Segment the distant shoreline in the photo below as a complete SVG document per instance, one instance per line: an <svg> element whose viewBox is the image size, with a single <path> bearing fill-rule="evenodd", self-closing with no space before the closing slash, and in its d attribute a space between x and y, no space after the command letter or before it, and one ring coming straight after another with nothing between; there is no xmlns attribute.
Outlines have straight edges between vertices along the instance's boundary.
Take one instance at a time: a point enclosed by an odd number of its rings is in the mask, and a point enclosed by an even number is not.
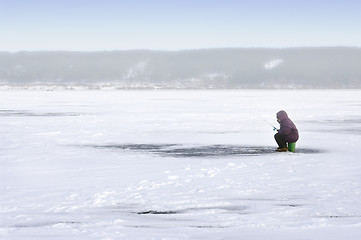
<svg viewBox="0 0 361 240"><path fill-rule="evenodd" d="M141 85L133 86L116 85L103 84L90 85L80 84L36 84L22 85L0 84L0 91L139 91L162 91L173 90L177 91L188 90L192 91L203 90L207 91L228 90L361 90L361 88L320 88L298 87L294 87L290 86L281 88L282 87L256 88L221 88L209 87L197 88L189 87L183 86L185 87L177 86L179 87L155 86L146 85L142 86Z"/></svg>
<svg viewBox="0 0 361 240"><path fill-rule="evenodd" d="M0 52L0 84L12 86L38 86L42 85L67 86L93 86L97 88L101 85L119 89L164 89L258 89L290 89L297 88L338 89L361 88L361 48L355 47L305 47L303 48L225 48L172 51L138 50L86 52L56 51L46 51Z"/></svg>

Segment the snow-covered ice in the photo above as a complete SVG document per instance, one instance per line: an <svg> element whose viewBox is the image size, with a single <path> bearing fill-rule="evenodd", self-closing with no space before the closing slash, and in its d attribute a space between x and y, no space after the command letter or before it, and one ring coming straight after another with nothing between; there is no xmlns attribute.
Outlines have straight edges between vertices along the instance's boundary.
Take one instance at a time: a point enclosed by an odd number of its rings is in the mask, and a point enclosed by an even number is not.
<svg viewBox="0 0 361 240"><path fill-rule="evenodd" d="M221 91L0 91L0 217L0 239L278 239L361 239L361 90L231 90ZM282 109L286 110L299 129L300 136L295 153L276 153L272 128L264 120L276 125L275 114Z"/></svg>

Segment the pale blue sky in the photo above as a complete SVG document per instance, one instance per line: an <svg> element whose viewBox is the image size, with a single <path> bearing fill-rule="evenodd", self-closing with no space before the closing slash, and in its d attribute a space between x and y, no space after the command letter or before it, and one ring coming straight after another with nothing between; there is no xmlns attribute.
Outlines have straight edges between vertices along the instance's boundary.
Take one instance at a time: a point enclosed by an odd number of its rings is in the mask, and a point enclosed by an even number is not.
<svg viewBox="0 0 361 240"><path fill-rule="evenodd" d="M293 47L316 46L352 46L361 47L361 0L248 0L117 0L0 0L0 51L41 50L60 50L83 51L114 50L144 49L161 50L173 50L207 48L242 47Z"/></svg>

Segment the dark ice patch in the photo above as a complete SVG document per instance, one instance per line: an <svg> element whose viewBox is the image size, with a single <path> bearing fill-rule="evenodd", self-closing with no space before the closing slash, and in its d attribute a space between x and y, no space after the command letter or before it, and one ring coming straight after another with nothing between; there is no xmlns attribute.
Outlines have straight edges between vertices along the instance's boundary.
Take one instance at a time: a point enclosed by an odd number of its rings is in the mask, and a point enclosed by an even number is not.
<svg viewBox="0 0 361 240"><path fill-rule="evenodd" d="M188 226L192 228L206 229L221 228L219 229L228 228L227 226L217 225L197 225L193 226Z"/></svg>
<svg viewBox="0 0 361 240"><path fill-rule="evenodd" d="M26 110L0 110L0 117L18 116L21 117L50 117L69 116L80 116L83 114L75 113L70 113L52 112L34 112Z"/></svg>
<svg viewBox="0 0 361 240"><path fill-rule="evenodd" d="M277 204L277 206L286 207L292 207L293 208L305 206L302 204Z"/></svg>
<svg viewBox="0 0 361 240"><path fill-rule="evenodd" d="M245 156L255 156L269 154L286 154L284 153L279 153L275 151L276 147L264 146L252 146L230 145L192 145L170 144L123 144L121 145L94 145L91 147L102 149L107 149L127 151L136 152L143 152L155 154L159 156L165 157L184 158L190 158L194 157L197 158L208 157L206 158L215 157ZM296 153L309 154L321 153L322 151L317 149L299 148L296 147Z"/></svg>
<svg viewBox="0 0 361 240"><path fill-rule="evenodd" d="M159 215L164 214L162 215L172 214L176 214L181 212L175 211L162 211L150 210L148 211L137 212L137 214L141 215L152 214Z"/></svg>
<svg viewBox="0 0 361 240"><path fill-rule="evenodd" d="M361 218L361 216L359 215L325 215L323 216L317 216L314 218L336 218L334 219L341 218Z"/></svg>
<svg viewBox="0 0 361 240"><path fill-rule="evenodd" d="M182 147L174 149L165 149L159 153L164 156L181 157L213 157L224 156L245 155L256 155L273 153L275 152L274 148L268 147L255 147L243 146L221 145L209 145L211 146L206 146Z"/></svg>
<svg viewBox="0 0 361 240"><path fill-rule="evenodd" d="M295 153L310 154L316 154L325 152L324 150L311 148L297 148L297 145L296 148Z"/></svg>
<svg viewBox="0 0 361 240"><path fill-rule="evenodd" d="M21 224L22 223L11 226L11 227L16 228L36 228L52 226L58 224L73 225L78 224L82 224L82 222L74 221L50 221L46 222L32 222Z"/></svg>
<svg viewBox="0 0 361 240"><path fill-rule="evenodd" d="M187 208L180 210L162 210L164 211L158 210L150 210L137 212L138 215L145 215L149 214L156 215L166 215L175 214L190 213L194 212L207 211L220 210L222 211L235 213L242 214L247 214L246 210L249 208L247 206L231 205L229 206L221 206L201 207L195 207Z"/></svg>
<svg viewBox="0 0 361 240"><path fill-rule="evenodd" d="M175 146L179 146L180 145L172 144L124 144L120 145L104 145L92 146L96 148L112 149L116 149L123 150L128 151L126 150L135 151L146 151L155 152L160 151L163 149Z"/></svg>

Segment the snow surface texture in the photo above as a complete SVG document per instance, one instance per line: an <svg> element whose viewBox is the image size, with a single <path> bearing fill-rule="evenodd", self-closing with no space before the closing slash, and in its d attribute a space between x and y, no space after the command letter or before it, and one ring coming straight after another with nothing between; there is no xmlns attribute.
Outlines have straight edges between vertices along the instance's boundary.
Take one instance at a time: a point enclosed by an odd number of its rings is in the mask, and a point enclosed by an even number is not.
<svg viewBox="0 0 361 240"><path fill-rule="evenodd" d="M0 194L0 239L253 239L360 239L361 235L361 147L361 91L315 91L311 90L285 91L242 90L242 91L63 91L56 92L26 91L0 91ZM264 120L276 125L275 116L280 109L286 110L299 129L300 137L295 153L279 153L272 151L276 146L272 129Z"/></svg>

